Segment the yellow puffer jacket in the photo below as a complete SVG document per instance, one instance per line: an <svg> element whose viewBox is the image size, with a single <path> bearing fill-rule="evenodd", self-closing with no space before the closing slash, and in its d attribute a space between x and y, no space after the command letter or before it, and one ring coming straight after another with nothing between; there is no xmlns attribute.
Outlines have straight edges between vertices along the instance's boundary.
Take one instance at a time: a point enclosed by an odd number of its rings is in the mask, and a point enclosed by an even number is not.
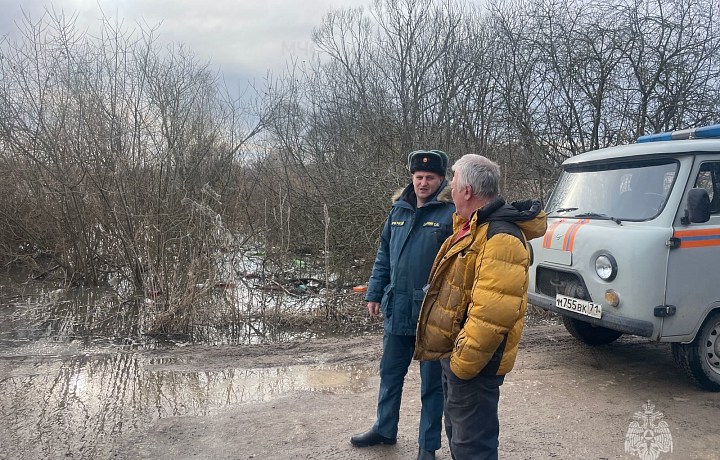
<svg viewBox="0 0 720 460"><path fill-rule="evenodd" d="M513 202L510 206L500 198L474 213L470 220L469 231L456 242L459 233L467 221L457 214L453 216L454 233L444 243L437 255L430 274L430 285L422 305L418 323L414 358L418 360L436 360L450 357L450 367L454 374L461 379L469 379L481 373L485 375L503 375L509 372L514 364L523 327L527 301L528 273L530 254L526 240L544 235L546 228L546 216L538 201Z"/></svg>

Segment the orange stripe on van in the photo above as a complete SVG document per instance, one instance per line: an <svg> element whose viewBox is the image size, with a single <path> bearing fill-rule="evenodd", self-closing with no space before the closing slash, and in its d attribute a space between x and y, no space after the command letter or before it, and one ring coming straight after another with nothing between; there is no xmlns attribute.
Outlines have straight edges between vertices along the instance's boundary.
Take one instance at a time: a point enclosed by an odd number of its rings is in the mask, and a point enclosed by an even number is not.
<svg viewBox="0 0 720 460"><path fill-rule="evenodd" d="M543 244L543 248L550 248L553 233L556 230L559 225L567 221L566 217L561 219L551 224L546 233L545 236Z"/></svg>
<svg viewBox="0 0 720 460"><path fill-rule="evenodd" d="M572 249L575 237L579 228L580 227L590 221L584 218L583 220L578 221L571 225L565 235L562 248L563 251L572 251Z"/></svg>
<svg viewBox="0 0 720 460"><path fill-rule="evenodd" d="M705 247L720 246L720 228L713 228L709 229L685 230L675 231L673 236L680 239L680 248L690 248Z"/></svg>
<svg viewBox="0 0 720 460"><path fill-rule="evenodd" d="M571 232L570 238L569 245L567 250L571 252L573 251L574 244L575 238L580 228L581 227L589 222L589 220L588 219L584 219L573 226L575 228L572 228L570 232ZM567 234L566 237L567 239Z"/></svg>
<svg viewBox="0 0 720 460"><path fill-rule="evenodd" d="M680 238L686 237L701 236L720 236L720 228L713 228L711 229L687 230L675 231L673 236Z"/></svg>

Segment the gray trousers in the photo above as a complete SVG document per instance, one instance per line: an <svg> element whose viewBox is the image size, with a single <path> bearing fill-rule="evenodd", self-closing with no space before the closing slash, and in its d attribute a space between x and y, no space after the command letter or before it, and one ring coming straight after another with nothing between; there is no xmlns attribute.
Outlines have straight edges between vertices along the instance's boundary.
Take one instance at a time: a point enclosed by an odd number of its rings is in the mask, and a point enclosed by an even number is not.
<svg viewBox="0 0 720 460"><path fill-rule="evenodd" d="M454 460L496 460L498 456L498 443L499 427L498 412L499 388L504 380L504 376L489 376L479 375L469 380L463 380L454 375L450 368L449 359L441 359L444 402L445 428L450 447L451 455Z"/></svg>

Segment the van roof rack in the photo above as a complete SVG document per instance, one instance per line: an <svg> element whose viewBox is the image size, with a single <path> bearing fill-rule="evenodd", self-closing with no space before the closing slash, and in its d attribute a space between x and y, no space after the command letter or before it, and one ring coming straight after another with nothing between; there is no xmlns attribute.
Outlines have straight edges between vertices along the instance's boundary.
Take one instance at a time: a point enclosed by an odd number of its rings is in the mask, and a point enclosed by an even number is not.
<svg viewBox="0 0 720 460"><path fill-rule="evenodd" d="M661 141L680 140L699 138L704 139L720 137L720 124L719 124L696 128L691 128L647 135L642 136L637 139L637 143L641 143Z"/></svg>

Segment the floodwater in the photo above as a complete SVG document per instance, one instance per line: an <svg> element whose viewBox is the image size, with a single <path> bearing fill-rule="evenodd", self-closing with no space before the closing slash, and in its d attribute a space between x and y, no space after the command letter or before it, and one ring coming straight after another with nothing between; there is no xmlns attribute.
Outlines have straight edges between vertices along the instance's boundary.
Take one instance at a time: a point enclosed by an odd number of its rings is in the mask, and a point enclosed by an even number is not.
<svg viewBox="0 0 720 460"><path fill-rule="evenodd" d="M130 302L119 299L115 291L98 289L47 290L41 284L21 283L6 280L0 287L0 459L28 458L109 458L116 454L118 436L142 432L155 421L164 417L190 415L211 416L221 410L269 400L298 391L315 391L335 393L352 393L366 390L366 379L377 373L377 369L364 365L320 365L240 369L231 366L214 370L204 370L195 365L175 366L180 358L168 357L164 352L178 347L252 343L263 340L288 341L299 337L256 324L246 328L241 324L220 329L204 328L190 341L188 337L162 338L146 337L141 319L145 302ZM197 336L205 342L198 344Z"/></svg>
<svg viewBox="0 0 720 460"><path fill-rule="evenodd" d="M377 371L366 366L356 365L309 366L250 369L226 369L215 371L164 371L155 369L154 359L125 352L49 358L27 357L2 358L5 375L0 380L0 442L6 458L56 458L68 455L74 458L108 458L115 448L114 438L147 429L156 419L172 416L211 416L221 410L254 402L266 401L297 391L317 391L341 394L367 390L366 379Z"/></svg>

